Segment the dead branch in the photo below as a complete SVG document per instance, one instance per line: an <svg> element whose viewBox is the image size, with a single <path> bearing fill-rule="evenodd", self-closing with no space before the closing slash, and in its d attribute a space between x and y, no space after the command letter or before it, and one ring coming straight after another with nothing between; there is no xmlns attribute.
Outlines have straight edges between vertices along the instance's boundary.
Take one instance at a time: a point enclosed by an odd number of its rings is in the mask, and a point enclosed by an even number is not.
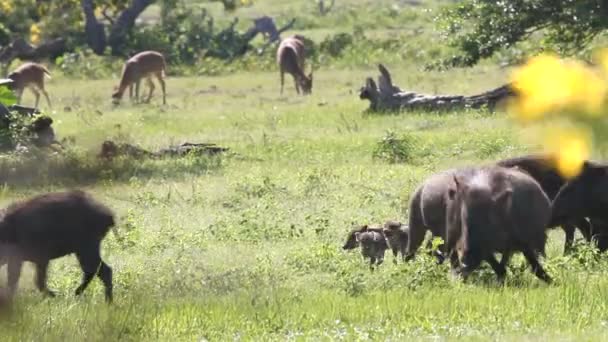
<svg viewBox="0 0 608 342"><path fill-rule="evenodd" d="M453 110L467 108L478 108L486 106L492 111L498 103L515 94L512 88L508 84L486 92L472 96L454 95L436 95L422 94L411 91L405 91L398 87L393 85L390 73L381 63L379 67L378 86L372 78L367 78L365 84L360 91L359 98L371 101L369 111L383 111L406 110L420 109L432 111Z"/></svg>

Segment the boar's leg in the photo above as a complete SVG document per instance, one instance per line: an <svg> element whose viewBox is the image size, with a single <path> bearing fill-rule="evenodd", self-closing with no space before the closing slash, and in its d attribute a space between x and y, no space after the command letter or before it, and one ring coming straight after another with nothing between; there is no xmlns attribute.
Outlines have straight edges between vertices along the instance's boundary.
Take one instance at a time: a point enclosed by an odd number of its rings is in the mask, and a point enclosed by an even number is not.
<svg viewBox="0 0 608 342"><path fill-rule="evenodd" d="M540 279L544 281L549 284L553 281L552 280L549 275L547 275L545 271L539 262L536 254L529 248L526 248L522 250L525 257L531 266L533 273Z"/></svg>
<svg viewBox="0 0 608 342"><path fill-rule="evenodd" d="M425 225L421 209L421 189L418 189L414 194L410 202L409 211L409 233L406 249L406 253L404 257L404 261L409 261L413 259L417 250L422 245L426 233L428 229Z"/></svg>
<svg viewBox="0 0 608 342"><path fill-rule="evenodd" d="M584 218L582 218L573 222L573 223L579 230L585 239L586 241L590 242L592 237L592 224Z"/></svg>
<svg viewBox="0 0 608 342"><path fill-rule="evenodd" d="M49 260L37 260L36 263L36 274L35 283L38 290L47 296L51 297L55 297L55 293L47 288L47 274L48 270Z"/></svg>
<svg viewBox="0 0 608 342"><path fill-rule="evenodd" d="M78 297L85 290L93 278L97 275L105 285L105 295L108 302L112 302L112 292L113 288L112 281L112 269L101 259L99 251L99 243L94 248L82 250L76 254L83 272L83 278L80 286L76 289L75 293Z"/></svg>
<svg viewBox="0 0 608 342"><path fill-rule="evenodd" d="M502 264L503 260L501 260L500 264L493 255L489 256L491 257L486 258L486 260L492 268L497 276L498 281L502 283L504 281L506 274L506 270L505 265ZM504 259L504 253L503 255L503 259Z"/></svg>
<svg viewBox="0 0 608 342"><path fill-rule="evenodd" d="M399 249L397 248L392 248L393 256L393 263L396 264L398 263L397 259L398 257Z"/></svg>
<svg viewBox="0 0 608 342"><path fill-rule="evenodd" d="M9 293L12 298L17 289L18 284L21 273L22 263L23 263L22 259L17 257L11 256L8 261L8 283Z"/></svg>
<svg viewBox="0 0 608 342"><path fill-rule="evenodd" d="M564 254L565 254L571 251L573 245L575 232L575 226L569 223L561 225L563 230L564 230L565 236Z"/></svg>

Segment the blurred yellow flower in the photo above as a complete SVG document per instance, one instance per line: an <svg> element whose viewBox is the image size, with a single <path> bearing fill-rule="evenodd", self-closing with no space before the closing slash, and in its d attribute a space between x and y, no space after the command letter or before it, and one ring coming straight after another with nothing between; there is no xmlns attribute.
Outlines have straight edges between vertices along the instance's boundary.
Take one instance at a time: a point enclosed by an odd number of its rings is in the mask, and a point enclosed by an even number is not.
<svg viewBox="0 0 608 342"><path fill-rule="evenodd" d="M594 54L593 57L594 62L600 66L602 71L606 77L608 74L608 48L598 49Z"/></svg>
<svg viewBox="0 0 608 342"><path fill-rule="evenodd" d="M30 27L30 42L35 45L37 45L40 41L40 35L41 31L37 24L32 24Z"/></svg>
<svg viewBox="0 0 608 342"><path fill-rule="evenodd" d="M14 10L14 5L12 1L13 0L1 0L0 3L0 11L10 15Z"/></svg>
<svg viewBox="0 0 608 342"><path fill-rule="evenodd" d="M589 158L591 147L591 134L584 130L572 127L568 128L550 129L545 139L544 144L554 158L557 168L562 176L566 178L571 178L577 176L582 169L584 161Z"/></svg>
<svg viewBox="0 0 608 342"><path fill-rule="evenodd" d="M526 122L538 120L549 113L559 112L567 110L593 115L599 114L605 101L608 88L604 79L590 68L579 62L573 61L563 61L553 55L544 54L534 57L522 67L514 71L511 76L511 82L519 96L512 101L509 108L519 120Z"/></svg>

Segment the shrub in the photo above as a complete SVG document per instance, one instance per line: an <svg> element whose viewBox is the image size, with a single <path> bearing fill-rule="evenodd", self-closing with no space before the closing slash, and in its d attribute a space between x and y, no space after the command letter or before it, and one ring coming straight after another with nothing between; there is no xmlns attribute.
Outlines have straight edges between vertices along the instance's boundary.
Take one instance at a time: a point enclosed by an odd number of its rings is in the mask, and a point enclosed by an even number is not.
<svg viewBox="0 0 608 342"><path fill-rule="evenodd" d="M347 47L353 44L353 35L346 33L340 33L327 37L320 43L319 48L322 52L327 54L333 57L337 57L341 55L343 50Z"/></svg>
<svg viewBox="0 0 608 342"><path fill-rule="evenodd" d="M385 135L381 140L377 142L376 146L373 152L373 158L382 160L391 163L397 163L412 162L416 148L417 142L412 136L408 135L397 136L396 132L387 131Z"/></svg>

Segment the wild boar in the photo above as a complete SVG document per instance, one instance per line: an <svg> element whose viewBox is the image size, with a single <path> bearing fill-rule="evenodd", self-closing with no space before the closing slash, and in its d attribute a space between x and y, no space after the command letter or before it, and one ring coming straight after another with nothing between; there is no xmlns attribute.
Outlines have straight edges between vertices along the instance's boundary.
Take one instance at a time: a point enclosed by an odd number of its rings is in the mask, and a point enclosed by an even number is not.
<svg viewBox="0 0 608 342"><path fill-rule="evenodd" d="M608 213L606 210L608 203L608 165L596 162L586 161L583 166L580 174L563 185L555 197L552 202L552 217L550 225L558 225L570 221L574 218L589 217L591 222L591 230L590 235L595 236L601 251L605 251L608 247L608 242L605 237L608 233Z"/></svg>
<svg viewBox="0 0 608 342"><path fill-rule="evenodd" d="M538 261L538 254L544 255L546 240L546 229L551 217L551 204L547 196L538 183L526 173L516 169L496 166L476 168L472 174L464 175L455 174L453 184L448 191L447 212L447 229L446 250L452 262L456 257L460 267L459 271L465 278L485 260L491 265L500 281L504 278L506 271L505 267L512 252L521 251L531 265L533 273L541 280L550 283L551 279ZM503 261L498 264L493 253L502 253Z"/></svg>
<svg viewBox="0 0 608 342"><path fill-rule="evenodd" d="M368 231L360 232L355 233L355 237L361 248L361 253L364 258L370 258L370 269L373 270L375 265L379 266L383 263L384 259L385 252L388 247L384 235L380 232L369 230Z"/></svg>
<svg viewBox="0 0 608 342"><path fill-rule="evenodd" d="M401 223L396 221L386 221L383 228L383 233L385 237L388 246L391 250L393 254L393 261L396 265L397 262L398 254L401 253L401 256L404 262L405 260L408 237L408 228Z"/></svg>
<svg viewBox="0 0 608 342"><path fill-rule="evenodd" d="M375 226L362 225L347 234L347 242L341 247L345 250L350 250L359 247L361 248L362 257L370 259L370 267L373 271L374 264L379 265L383 263L385 251L388 247L387 241L383 233L384 228Z"/></svg>
<svg viewBox="0 0 608 342"><path fill-rule="evenodd" d="M441 237L445 242L446 224L446 198L449 187L453 185L454 175L462 173L465 174L471 171L466 168L461 169L452 169L432 175L423 182L415 191L410 201L409 208L408 241L404 260L408 261L414 258L416 252L422 244L427 231L431 231L432 237ZM439 264L444 261L444 247L442 246L440 251L435 252ZM432 241L430 239L426 247L430 247Z"/></svg>
<svg viewBox="0 0 608 342"><path fill-rule="evenodd" d="M548 155L537 154L502 160L496 163L498 166L509 167L517 167L527 173L537 181L550 200L554 199L562 186L568 181L560 174L552 157ZM571 248L574 241L575 229L578 228L586 240L590 242L591 236L591 226L584 217L573 217L571 220L563 222L561 225L565 233L565 240L564 253L568 252ZM548 228L553 228L553 225Z"/></svg>
<svg viewBox="0 0 608 342"><path fill-rule="evenodd" d="M100 245L109 230L115 223L112 211L81 190L62 192L50 193L36 196L24 201L15 203L9 206L0 222L0 265L8 262L8 278L9 292L11 297L16 290L21 272L22 262L27 261L34 263L36 267L36 287L47 296L54 296L54 292L47 288L47 271L50 260L74 253L77 257L83 272L82 282L75 292L76 295L81 295L96 274L104 284L106 300L111 302L113 293L112 270L100 257Z"/></svg>

